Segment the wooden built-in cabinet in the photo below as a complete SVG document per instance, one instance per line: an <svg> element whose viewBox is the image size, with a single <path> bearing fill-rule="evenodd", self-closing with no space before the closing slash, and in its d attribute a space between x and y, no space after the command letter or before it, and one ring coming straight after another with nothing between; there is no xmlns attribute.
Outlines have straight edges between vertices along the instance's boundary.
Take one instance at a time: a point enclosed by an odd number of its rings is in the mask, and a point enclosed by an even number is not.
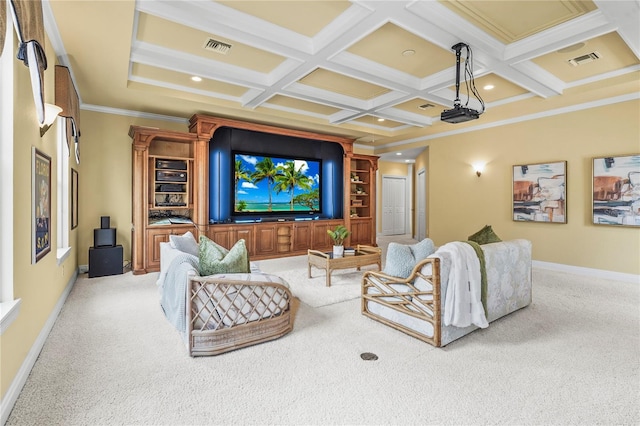
<svg viewBox="0 0 640 426"><path fill-rule="evenodd" d="M312 238L313 244L313 249L321 251L331 251L332 249L333 243L327 232L330 229L334 229L338 225L346 223L342 220L328 220L322 221L314 222L313 227L313 234Z"/></svg>
<svg viewBox="0 0 640 426"><path fill-rule="evenodd" d="M256 254L256 235L254 227L251 225L236 225L227 224L223 225L207 226L206 236L210 239L223 247L230 248L240 239L244 239L248 254L252 256Z"/></svg>
<svg viewBox="0 0 640 426"><path fill-rule="evenodd" d="M146 252L147 256L146 263L146 269L153 270L159 270L160 266L160 242L169 242L169 235L181 235L189 231L193 232L194 228L190 225L185 226L151 226L147 228L146 235Z"/></svg>
<svg viewBox="0 0 640 426"><path fill-rule="evenodd" d="M160 264L160 243L168 241L171 234L182 234L190 230L197 236L197 227L193 225L205 222L206 209L202 209L203 187L196 180L208 166L208 152L195 134L171 131L139 126L131 126L129 135L133 140L132 177L132 270L134 274L158 271ZM186 221L190 224L180 223Z"/></svg>
<svg viewBox="0 0 640 426"><path fill-rule="evenodd" d="M372 232L373 226L373 222L372 218L351 218L351 225L350 229L351 233L351 237L350 244L354 246L359 244L364 245L375 245L375 240L374 235Z"/></svg>
<svg viewBox="0 0 640 426"><path fill-rule="evenodd" d="M332 243L327 233L327 229L331 229L340 224L344 224L344 220L318 220L315 221L262 222L252 224L234 225L210 225L206 234L208 238L227 248L232 247L240 238L244 238L249 253L252 259L259 259L279 257L283 256L304 254L310 249L329 251L332 247Z"/></svg>
<svg viewBox="0 0 640 426"><path fill-rule="evenodd" d="M347 245L366 244L375 245L375 183L378 157L353 153L353 140L335 136L194 114L190 121L189 132L179 132L132 125L128 134L133 139L132 178L132 270L134 274L158 271L160 266L160 243L168 241L170 235L191 231L197 239L202 234L229 249L240 239L244 239L251 259L260 259L303 254L309 249L329 251L333 245L326 231L342 223L352 232ZM342 219L272 222L209 224L209 142L216 130L222 127L228 127L341 144L344 151L344 207Z"/></svg>
<svg viewBox="0 0 640 426"><path fill-rule="evenodd" d="M351 232L349 243L354 246L358 244L369 245L375 245L376 225L375 217L376 213L376 186L377 156L363 155L353 154L350 159L350 167L347 186L349 199L349 229Z"/></svg>

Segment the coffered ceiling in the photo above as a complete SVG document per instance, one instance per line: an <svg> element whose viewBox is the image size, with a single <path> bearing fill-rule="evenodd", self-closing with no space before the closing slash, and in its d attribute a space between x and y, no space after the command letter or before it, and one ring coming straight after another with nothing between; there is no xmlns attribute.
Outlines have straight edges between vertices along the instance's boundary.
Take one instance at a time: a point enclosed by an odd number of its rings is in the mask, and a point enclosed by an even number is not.
<svg viewBox="0 0 640 426"><path fill-rule="evenodd" d="M381 153L406 150L405 155L415 155L424 140L452 132L640 97L640 1L597 0L497 1L217 1L197 0L168 1L86 1L52 0L44 2L46 28L61 63L70 67L85 110L150 114L184 120L197 112L349 136ZM450 48L461 41L472 47L475 83L487 107L478 120L456 124L440 122L441 111L452 107L455 96L455 52ZM466 87L463 80L460 98L466 103ZM472 98L468 105L479 110L480 104Z"/></svg>

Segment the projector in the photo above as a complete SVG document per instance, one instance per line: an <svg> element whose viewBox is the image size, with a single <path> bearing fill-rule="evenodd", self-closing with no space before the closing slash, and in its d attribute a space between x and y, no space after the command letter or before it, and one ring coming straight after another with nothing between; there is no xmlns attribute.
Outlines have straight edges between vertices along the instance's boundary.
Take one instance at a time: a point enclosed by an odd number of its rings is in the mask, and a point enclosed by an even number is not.
<svg viewBox="0 0 640 426"><path fill-rule="evenodd" d="M469 121L474 119L478 119L480 114L475 110L460 106L461 105L454 105L454 108L449 110L444 110L441 114L441 121L451 123L459 123Z"/></svg>

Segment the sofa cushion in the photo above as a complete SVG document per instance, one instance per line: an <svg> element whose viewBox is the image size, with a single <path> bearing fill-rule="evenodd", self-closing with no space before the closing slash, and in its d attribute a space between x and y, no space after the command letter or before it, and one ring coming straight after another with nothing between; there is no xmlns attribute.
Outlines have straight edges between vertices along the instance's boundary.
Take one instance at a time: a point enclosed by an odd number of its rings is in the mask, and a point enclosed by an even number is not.
<svg viewBox="0 0 640 426"><path fill-rule="evenodd" d="M244 240L240 239L230 250L228 250L205 237L201 235L199 249L199 263L200 275L204 276L222 273L245 273L250 271L249 259Z"/></svg>
<svg viewBox="0 0 640 426"><path fill-rule="evenodd" d="M502 241L495 233L490 225L486 225L479 231L474 234L469 236L467 240L475 242L480 245L498 242Z"/></svg>
<svg viewBox="0 0 640 426"><path fill-rule="evenodd" d="M195 238L191 232L187 231L184 235L169 235L169 242L172 247L178 250L195 256L199 256L199 251L198 244Z"/></svg>
<svg viewBox="0 0 640 426"><path fill-rule="evenodd" d="M430 255L436 250L433 242L430 238L426 238L415 245L405 245L392 242L388 245L385 262L385 266L383 272L392 276L405 278L409 277L413 269L417 263Z"/></svg>

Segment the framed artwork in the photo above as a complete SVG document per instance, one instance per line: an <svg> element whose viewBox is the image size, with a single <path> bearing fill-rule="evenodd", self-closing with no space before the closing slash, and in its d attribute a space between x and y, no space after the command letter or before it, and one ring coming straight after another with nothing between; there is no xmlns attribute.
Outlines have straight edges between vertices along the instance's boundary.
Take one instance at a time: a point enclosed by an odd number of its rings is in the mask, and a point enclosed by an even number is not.
<svg viewBox="0 0 640 426"><path fill-rule="evenodd" d="M32 255L32 264L36 263L51 251L51 158L32 147Z"/></svg>
<svg viewBox="0 0 640 426"><path fill-rule="evenodd" d="M567 223L566 208L566 175L567 161L558 161L560 162L519 165L513 166L513 221L519 221L554 223Z"/></svg>
<svg viewBox="0 0 640 426"><path fill-rule="evenodd" d="M71 170L71 229L75 229L78 225L78 173L73 167Z"/></svg>
<svg viewBox="0 0 640 426"><path fill-rule="evenodd" d="M640 226L640 154L635 155L617 156L593 158L593 181L592 201L593 223L600 225L635 226Z"/></svg>

